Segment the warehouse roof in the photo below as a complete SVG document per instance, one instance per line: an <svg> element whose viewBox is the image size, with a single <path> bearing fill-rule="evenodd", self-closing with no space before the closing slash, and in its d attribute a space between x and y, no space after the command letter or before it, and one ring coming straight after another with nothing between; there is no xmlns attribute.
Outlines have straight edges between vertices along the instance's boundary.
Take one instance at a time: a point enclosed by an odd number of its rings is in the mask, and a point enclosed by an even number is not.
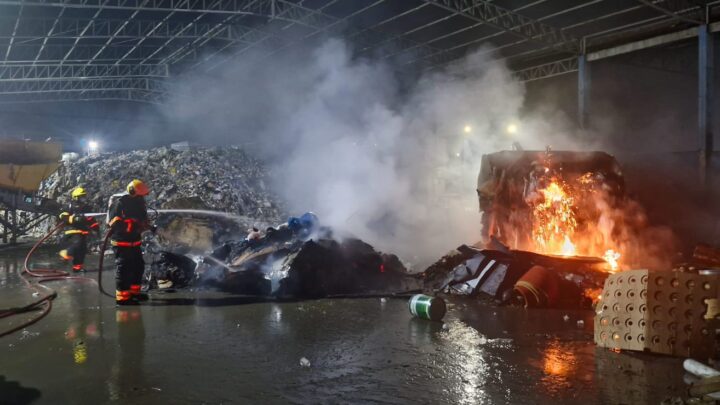
<svg viewBox="0 0 720 405"><path fill-rule="evenodd" d="M293 0L0 0L0 102L24 102L90 99L117 99L160 103L179 72L190 69L205 73L251 50L273 53L282 52L323 35L341 35L351 41L357 54L395 61L396 66L409 69L433 69L447 64L482 44L491 44L498 55L505 59L521 80L534 80L577 70L578 56L586 53L590 59L611 56L627 51L695 36L699 25L713 23L712 2L684 0Z"/></svg>

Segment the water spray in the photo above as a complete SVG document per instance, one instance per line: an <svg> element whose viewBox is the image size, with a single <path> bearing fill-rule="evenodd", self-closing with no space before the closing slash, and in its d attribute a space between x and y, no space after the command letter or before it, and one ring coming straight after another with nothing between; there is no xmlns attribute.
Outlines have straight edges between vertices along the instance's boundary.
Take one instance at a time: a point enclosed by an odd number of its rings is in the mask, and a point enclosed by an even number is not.
<svg viewBox="0 0 720 405"><path fill-rule="evenodd" d="M169 214L178 214L182 213L191 214L195 214L219 217L231 219L238 221L252 221L251 218L238 215L226 212L208 210L194 209L158 209L153 211L158 213ZM90 217L96 217L103 216L107 215L107 212L98 212L94 213L88 213L83 215Z"/></svg>

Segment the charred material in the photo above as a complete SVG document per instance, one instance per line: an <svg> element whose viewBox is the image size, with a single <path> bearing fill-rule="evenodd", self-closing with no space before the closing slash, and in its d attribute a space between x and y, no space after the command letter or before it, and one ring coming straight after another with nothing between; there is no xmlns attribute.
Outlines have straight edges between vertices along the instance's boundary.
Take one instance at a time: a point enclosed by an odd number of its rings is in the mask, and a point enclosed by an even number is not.
<svg viewBox="0 0 720 405"><path fill-rule="evenodd" d="M375 294L405 292L418 289L420 283L407 274L405 268L396 256L379 253L373 247L358 239L345 239L339 242L329 239L324 239L316 242L312 240L304 243L299 250L282 261L282 267L287 276L279 281L279 287L275 295L282 298L318 298L337 295Z"/></svg>
<svg viewBox="0 0 720 405"><path fill-rule="evenodd" d="M522 305L526 307L567 308L590 308L594 299L601 290L608 273L602 269L607 266L603 259L579 257L558 257L523 251L479 249L461 246L451 256L447 256L431 266L422 274L426 289L445 292L450 294L492 299L502 303Z"/></svg>
<svg viewBox="0 0 720 405"><path fill-rule="evenodd" d="M161 287L169 282L176 288L195 286L213 288L238 294L288 299L323 298L322 297L405 293L420 290L422 283L419 278L409 275L405 267L397 256L376 251L372 246L358 239L351 238L335 239L329 229L319 226L315 215L307 214L299 218L291 218L287 223L265 230L264 234L256 230L251 231L245 240L237 242L229 241L218 247L209 255L201 259L197 268L193 268L193 276L187 278L191 260L184 256L162 253L153 265L153 273L159 281L148 286L151 288ZM159 279L168 276L168 281Z"/></svg>
<svg viewBox="0 0 720 405"><path fill-rule="evenodd" d="M150 271L146 277L147 289L155 289L182 288L190 285L194 282L195 276L195 271L197 266L196 262L187 256L166 251L162 251L155 254L150 267Z"/></svg>

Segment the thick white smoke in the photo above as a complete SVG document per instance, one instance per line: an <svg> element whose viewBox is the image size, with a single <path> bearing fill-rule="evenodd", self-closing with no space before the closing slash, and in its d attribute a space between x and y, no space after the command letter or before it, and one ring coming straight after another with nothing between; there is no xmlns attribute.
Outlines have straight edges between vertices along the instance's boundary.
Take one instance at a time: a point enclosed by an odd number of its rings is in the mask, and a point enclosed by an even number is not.
<svg viewBox="0 0 720 405"><path fill-rule="evenodd" d="M510 148L515 140L527 149L542 149L550 143L556 148L567 147L567 138L552 108L545 108L540 115L522 114L524 86L512 78L509 70L486 49L475 53L442 71L421 75L409 87L401 69L394 69L381 62L353 58L352 51L345 42L335 39L326 41L310 51L288 53L258 62L252 58L227 64L212 78L187 76L180 96L168 103L166 113L189 138L217 144L239 144L250 148L274 168L277 180L276 189L287 201L291 212L314 211L324 223L362 238L384 251L396 253L415 263L435 258L459 244L478 241L480 233L480 217L475 189L482 154ZM510 123L517 126L517 134L507 134Z"/></svg>

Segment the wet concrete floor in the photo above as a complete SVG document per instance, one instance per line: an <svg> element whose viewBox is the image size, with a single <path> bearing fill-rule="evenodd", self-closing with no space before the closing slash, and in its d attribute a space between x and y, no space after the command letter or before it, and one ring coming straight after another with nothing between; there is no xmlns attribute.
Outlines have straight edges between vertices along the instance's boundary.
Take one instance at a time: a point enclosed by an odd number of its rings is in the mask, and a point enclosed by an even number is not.
<svg viewBox="0 0 720 405"><path fill-rule="evenodd" d="M155 295L145 306L117 309L110 298L100 296L93 282L61 281L47 284L59 292L51 313L38 323L0 340L0 403L75 404L129 403L136 404L331 403L514 404L657 404L666 398L685 395L681 359L639 354L615 353L595 347L592 341L592 311L577 312L499 308L467 300L453 300L444 324L412 319L404 299L343 299L282 303L248 303L240 297L206 291ZM31 292L18 278L26 248L0 250L0 309L31 301ZM0 332L25 319L29 315L0 320ZM104 284L113 289L110 255L103 276ZM36 265L55 263L49 252L41 252ZM88 267L96 266L97 256L89 257ZM300 365L304 357L310 365Z"/></svg>

